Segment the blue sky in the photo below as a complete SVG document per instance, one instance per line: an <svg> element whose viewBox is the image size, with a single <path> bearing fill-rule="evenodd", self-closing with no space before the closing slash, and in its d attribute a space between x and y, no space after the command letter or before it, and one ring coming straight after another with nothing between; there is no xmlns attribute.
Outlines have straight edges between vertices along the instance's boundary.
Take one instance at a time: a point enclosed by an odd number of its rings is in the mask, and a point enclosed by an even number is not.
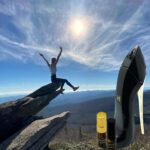
<svg viewBox="0 0 150 150"><path fill-rule="evenodd" d="M58 66L58 76L70 80L75 85L79 85L81 90L92 90L115 89L119 67L127 53L136 45L140 45L140 46L145 57L147 68L147 75L145 85L146 89L150 87L150 66L150 8L150 1L148 0L100 0L25 0L0 0L0 66L1 71L0 76L0 95L26 93L34 90L45 84L50 83L50 72L43 60L39 57L38 53L41 52L49 59L57 55L59 51L59 46L62 46L64 50ZM75 20L84 20L84 34L77 36L74 34L70 28ZM67 86L66 90L70 90Z"/></svg>

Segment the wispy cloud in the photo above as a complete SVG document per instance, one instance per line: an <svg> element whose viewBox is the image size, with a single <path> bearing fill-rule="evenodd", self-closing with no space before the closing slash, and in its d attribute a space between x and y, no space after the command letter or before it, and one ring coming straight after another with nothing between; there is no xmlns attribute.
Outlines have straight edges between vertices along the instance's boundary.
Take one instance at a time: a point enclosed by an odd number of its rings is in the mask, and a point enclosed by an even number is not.
<svg viewBox="0 0 150 150"><path fill-rule="evenodd" d="M67 60L72 60L78 63L89 67L93 69L98 69L106 71L114 70L118 69L123 59L130 49L137 44L141 46L146 59L146 63L150 64L149 50L150 44L149 45L150 38L149 34L150 30L149 26L150 12L149 7L150 3L149 0L141 1L142 0L132 1L122 1L118 0L111 2L107 0L105 2L96 0L92 1L88 0L72 1L74 0L48 1L39 1L41 0L33 1L20 1L16 0L12 1L7 0L7 4L4 0L0 5L0 44L0 52L2 56L1 61L8 58L8 57L19 60L24 62L32 59L39 52L42 52L46 54L50 57L58 53L57 47L61 44L64 48L63 58ZM70 33L68 27L69 20L78 16L86 17L88 21L88 33L86 38L74 39Z"/></svg>

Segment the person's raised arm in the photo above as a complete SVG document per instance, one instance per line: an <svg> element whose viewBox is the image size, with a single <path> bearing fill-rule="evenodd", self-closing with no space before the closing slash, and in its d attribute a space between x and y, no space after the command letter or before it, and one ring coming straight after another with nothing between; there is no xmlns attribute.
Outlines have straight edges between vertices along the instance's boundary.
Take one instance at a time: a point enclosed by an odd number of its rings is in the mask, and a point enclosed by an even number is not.
<svg viewBox="0 0 150 150"><path fill-rule="evenodd" d="M56 59L56 64L57 64L62 53L62 47L60 47L60 51Z"/></svg>
<svg viewBox="0 0 150 150"><path fill-rule="evenodd" d="M50 65L48 61L44 56L42 53L39 53L40 56L44 59L48 66Z"/></svg>

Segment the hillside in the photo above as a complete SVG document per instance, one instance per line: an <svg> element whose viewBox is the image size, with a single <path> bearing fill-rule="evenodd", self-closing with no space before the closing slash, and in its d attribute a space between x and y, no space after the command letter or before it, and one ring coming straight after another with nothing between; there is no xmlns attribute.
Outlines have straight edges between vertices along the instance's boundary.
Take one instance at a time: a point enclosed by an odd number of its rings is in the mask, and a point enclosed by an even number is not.
<svg viewBox="0 0 150 150"><path fill-rule="evenodd" d="M89 100L87 101L76 103L68 103L64 105L56 106L52 106L50 105L40 112L39 115L45 116L47 117L66 110L70 111L72 115L68 121L72 124L95 124L96 120L96 113L100 111L104 111L107 112L108 116L108 117L112 117L114 114L114 104L115 100L114 96L109 97L99 98ZM150 113L150 91L146 91L144 94L144 113L146 114ZM138 102L136 97L135 101L135 105L134 110L135 108L135 113L138 117Z"/></svg>
<svg viewBox="0 0 150 150"><path fill-rule="evenodd" d="M97 143L96 122L96 113L100 111L104 111L108 113L108 117L113 117L114 113L114 96L108 96L110 97L98 98L94 98L90 100L82 102L76 103L70 103L58 106L52 106L50 105L40 112L40 115L49 116L53 115L57 113L65 110L69 110L70 111L72 115L71 116L68 120L68 122L66 126L53 140L49 145L49 150L59 150L57 149L66 150L99 150ZM146 91L144 94L144 109L145 117L144 115L145 129L145 134L141 135L139 123L138 110L138 102L136 97L135 104L135 111L136 117L135 117L137 125L136 126L136 134L135 139L133 144L126 148L123 149L126 150L138 150L142 149L145 150L149 150L150 148L149 142L150 138L150 129L149 131L150 125L150 91Z"/></svg>

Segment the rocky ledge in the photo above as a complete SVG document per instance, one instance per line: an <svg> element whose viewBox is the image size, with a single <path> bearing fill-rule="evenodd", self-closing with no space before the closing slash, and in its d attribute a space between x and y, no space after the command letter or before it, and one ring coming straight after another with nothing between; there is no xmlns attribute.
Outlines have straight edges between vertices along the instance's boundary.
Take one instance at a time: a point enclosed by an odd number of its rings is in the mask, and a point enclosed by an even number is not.
<svg viewBox="0 0 150 150"><path fill-rule="evenodd" d="M49 142L53 137L65 124L67 119L70 115L70 113L69 112L65 112L58 115L53 116L45 119L42 119L34 121L29 125L23 129L19 131L0 144L0 150L37 150L41 150L45 149L48 145Z"/></svg>
<svg viewBox="0 0 150 150"><path fill-rule="evenodd" d="M70 114L69 112L65 112L61 114L49 118L45 118L34 116L46 106L48 105L50 101L51 101L60 94L59 87L59 85L49 84L47 85L42 87L30 94L23 98L16 100L4 103L0 105L0 150L10 150L14 149L17 150L36 149L42 150L48 145L49 141L57 132L60 128L62 128Z"/></svg>

